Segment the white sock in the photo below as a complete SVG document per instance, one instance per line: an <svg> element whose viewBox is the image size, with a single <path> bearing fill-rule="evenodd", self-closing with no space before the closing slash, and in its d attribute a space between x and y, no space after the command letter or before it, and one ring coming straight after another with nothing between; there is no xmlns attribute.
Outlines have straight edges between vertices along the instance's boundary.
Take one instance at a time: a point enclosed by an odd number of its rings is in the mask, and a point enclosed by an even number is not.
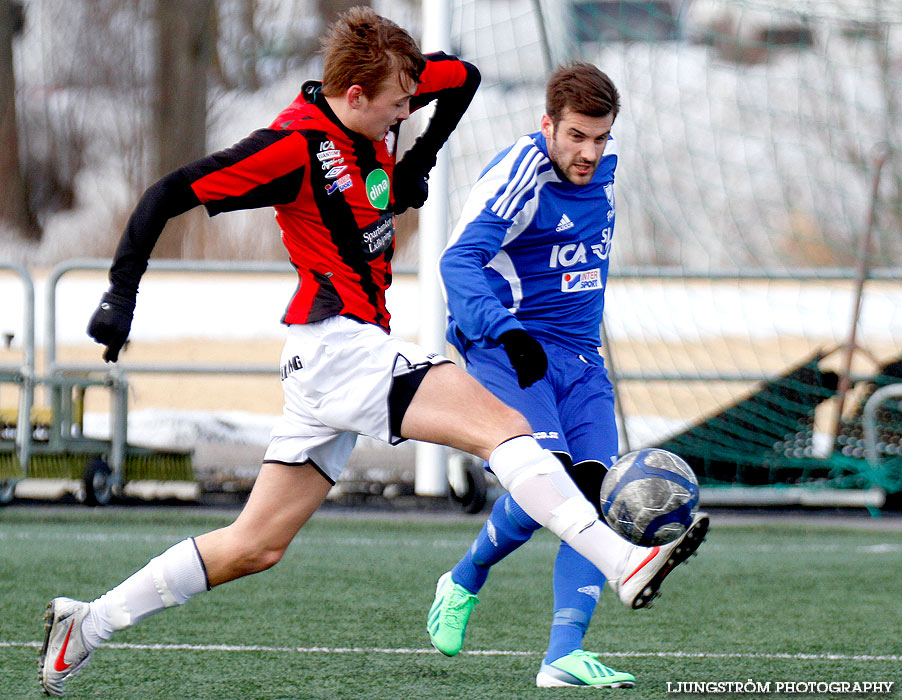
<svg viewBox="0 0 902 700"><path fill-rule="evenodd" d="M567 542L572 548L594 564L605 576L610 583L619 582L626 560L634 545L618 535L606 524L596 519L588 528L582 530L569 538Z"/></svg>
<svg viewBox="0 0 902 700"><path fill-rule="evenodd" d="M114 632L126 628L163 609L182 604L194 595L209 589L205 569L193 539L189 538L176 544L151 561L144 567L114 588L90 603L90 610L83 623L82 632L86 646L92 650L111 637Z"/></svg>
<svg viewBox="0 0 902 700"><path fill-rule="evenodd" d="M618 581L625 559L633 546L598 520L595 508L585 498L567 474L560 462L552 453L543 449L532 436L521 436L507 441L498 446L490 456L489 462L492 470L518 503L529 516L553 532L597 567L609 579Z"/></svg>

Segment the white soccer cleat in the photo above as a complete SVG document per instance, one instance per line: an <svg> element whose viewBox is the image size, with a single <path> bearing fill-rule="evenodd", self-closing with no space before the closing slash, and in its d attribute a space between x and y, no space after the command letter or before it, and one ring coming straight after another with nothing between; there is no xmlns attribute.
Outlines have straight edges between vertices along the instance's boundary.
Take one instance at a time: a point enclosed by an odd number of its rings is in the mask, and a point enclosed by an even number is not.
<svg viewBox="0 0 902 700"><path fill-rule="evenodd" d="M45 637L39 659L39 675L41 686L46 694L54 696L63 696L63 681L76 675L85 667L90 658L91 652L86 649L81 630L82 623L89 612L89 604L62 597L54 599L48 603L44 618Z"/></svg>
<svg viewBox="0 0 902 700"><path fill-rule="evenodd" d="M658 596L660 587L665 577L677 566L694 554L705 538L709 527L709 516L704 513L697 513L690 526L683 535L670 543L649 548L636 546L632 548L625 561L620 579L609 582L623 604L634 609L646 608Z"/></svg>

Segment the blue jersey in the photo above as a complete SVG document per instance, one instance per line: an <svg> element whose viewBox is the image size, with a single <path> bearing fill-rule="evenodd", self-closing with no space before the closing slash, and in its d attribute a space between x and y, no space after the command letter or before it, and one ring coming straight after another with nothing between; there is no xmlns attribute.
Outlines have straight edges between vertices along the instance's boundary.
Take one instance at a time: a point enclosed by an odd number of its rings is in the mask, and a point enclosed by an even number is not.
<svg viewBox="0 0 902 700"><path fill-rule="evenodd" d="M457 226L441 258L440 269L450 315L447 338L465 355L467 341L482 346L494 345L503 332L521 327L537 338L584 355L589 362L600 362L600 328L615 219L614 174L618 158L615 142L609 139L602 159L590 183L576 186L559 175L548 156L546 141L541 132L524 136L491 162L472 189Z"/></svg>

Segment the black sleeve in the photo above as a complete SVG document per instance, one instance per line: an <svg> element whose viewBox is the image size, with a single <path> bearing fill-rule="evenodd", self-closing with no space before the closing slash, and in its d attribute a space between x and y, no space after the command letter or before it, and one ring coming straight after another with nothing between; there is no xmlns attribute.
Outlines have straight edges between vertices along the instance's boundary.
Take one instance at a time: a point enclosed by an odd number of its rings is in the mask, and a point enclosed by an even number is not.
<svg viewBox="0 0 902 700"><path fill-rule="evenodd" d="M441 52L427 55L429 61L441 62L446 61L459 63L464 68L464 80L458 86L417 94L411 100L411 111L417 109L434 100L436 101L435 110L427 127L402 158L414 158L427 165L430 169L434 166L438 152L450 136L469 106L480 84L481 76L477 68L472 64Z"/></svg>
<svg viewBox="0 0 902 700"><path fill-rule="evenodd" d="M164 177L147 189L139 201L129 220L116 251L110 273L111 284L119 294L135 297L140 280L146 270L151 253L168 220L203 203L211 217L225 211L265 207L295 201L301 189L305 167L305 141L300 132L260 129L230 147L188 164Z"/></svg>
<svg viewBox="0 0 902 700"><path fill-rule="evenodd" d="M190 186L190 182L181 169L165 176L148 188L143 194L129 219L114 256L110 272L110 283L117 292L135 298L140 280L146 270L151 252L168 220L197 206L201 203Z"/></svg>

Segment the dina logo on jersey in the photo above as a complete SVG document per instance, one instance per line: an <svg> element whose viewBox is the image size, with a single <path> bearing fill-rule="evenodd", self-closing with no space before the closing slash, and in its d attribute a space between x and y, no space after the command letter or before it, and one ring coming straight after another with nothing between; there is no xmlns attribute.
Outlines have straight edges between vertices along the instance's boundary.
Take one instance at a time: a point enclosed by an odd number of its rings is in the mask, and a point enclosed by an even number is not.
<svg viewBox="0 0 902 700"><path fill-rule="evenodd" d="M602 289L601 273L599 268L577 272L570 272L562 274L561 292L578 292L598 290Z"/></svg>
<svg viewBox="0 0 902 700"><path fill-rule="evenodd" d="M387 208L389 202L390 192L390 185L388 177L384 170L377 169L369 173L366 179L365 186L368 199L371 205L375 208L381 210Z"/></svg>

